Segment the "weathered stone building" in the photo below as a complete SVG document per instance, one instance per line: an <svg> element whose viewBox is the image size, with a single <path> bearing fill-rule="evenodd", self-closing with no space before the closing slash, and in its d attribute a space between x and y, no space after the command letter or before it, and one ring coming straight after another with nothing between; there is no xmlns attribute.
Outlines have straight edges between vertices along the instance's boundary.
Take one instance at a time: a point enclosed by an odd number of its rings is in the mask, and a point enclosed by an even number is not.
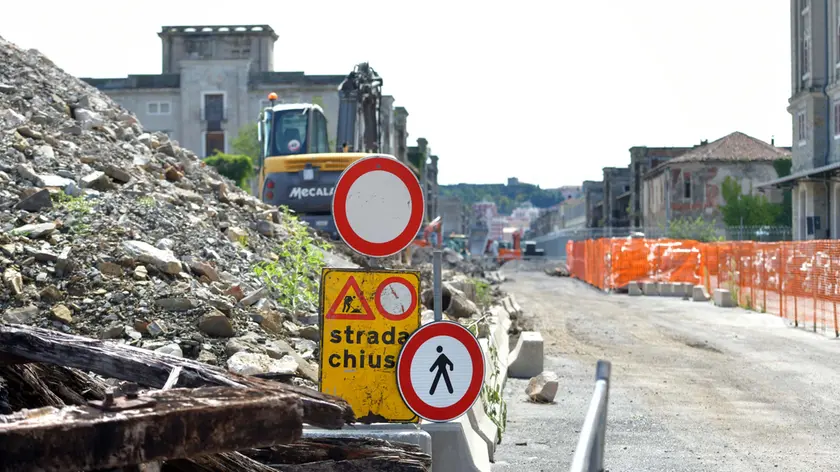
<svg viewBox="0 0 840 472"><path fill-rule="evenodd" d="M584 181L582 186L583 188L583 195L585 214L585 227L590 228L599 227L603 227L603 204L604 190L603 181Z"/></svg>
<svg viewBox="0 0 840 472"><path fill-rule="evenodd" d="M269 25L222 25L218 26L165 26L159 33L162 49L162 73L157 75L130 75L124 78L86 78L82 79L107 94L119 104L136 114L148 130L164 132L181 145L204 157L216 151L230 152L230 143L244 126L255 124L261 109L268 105L267 95L271 92L277 93L279 103L314 103L323 107L328 123L328 135L331 150L335 149L335 138L337 134L339 100L338 87L346 75L307 75L302 72L274 72L274 45L279 37ZM395 155L404 162L406 157L405 109L393 108L393 96L382 96L383 152ZM353 64L348 64L348 73Z"/></svg>
<svg viewBox="0 0 840 472"><path fill-rule="evenodd" d="M454 233L459 234L467 234L469 230L471 222L471 208L459 198L455 196L440 196L438 199L438 208L442 221L444 236Z"/></svg>
<svg viewBox="0 0 840 472"><path fill-rule="evenodd" d="M777 176L773 162L789 156L786 151L740 132L735 132L708 144L694 148L678 157L666 161L648 172L645 176L643 188L643 218L647 226L666 226L671 221L683 218L695 219L701 217L707 221L722 224L719 207L725 204L720 188L726 177L731 176L739 182L744 193L755 193L759 184L771 180ZM781 192L775 191L768 194L770 201L781 202Z"/></svg>
<svg viewBox="0 0 840 472"><path fill-rule="evenodd" d="M426 206L425 213L425 218L427 222L439 216L438 201L439 193L437 177L438 173L438 156L432 155L426 139L421 137L417 139L417 146L407 147L407 163L414 171L418 178L423 189Z"/></svg>
<svg viewBox="0 0 840 472"><path fill-rule="evenodd" d="M631 224L628 214L628 209L630 198L630 169L626 167L605 167L603 170L603 226L608 227L627 227Z"/></svg>
<svg viewBox="0 0 840 472"><path fill-rule="evenodd" d="M683 154L693 147L658 147L636 146L630 148L630 163L629 167L630 179L630 189L628 215L631 227L645 227L646 223L643 218L643 185L645 173L667 161ZM707 143L702 141L701 145Z"/></svg>

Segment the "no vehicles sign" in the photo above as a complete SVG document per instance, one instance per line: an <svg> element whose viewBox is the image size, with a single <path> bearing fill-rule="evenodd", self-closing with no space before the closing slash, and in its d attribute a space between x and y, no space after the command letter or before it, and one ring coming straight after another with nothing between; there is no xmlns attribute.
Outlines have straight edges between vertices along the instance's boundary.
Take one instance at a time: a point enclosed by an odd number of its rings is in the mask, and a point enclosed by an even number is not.
<svg viewBox="0 0 840 472"><path fill-rule="evenodd" d="M399 392L396 379L396 365L401 348L420 325L420 273L415 271L322 269L320 306L321 322L321 348L320 391L344 398L351 405L358 420L363 423L378 422L416 422L420 419L406 405Z"/></svg>

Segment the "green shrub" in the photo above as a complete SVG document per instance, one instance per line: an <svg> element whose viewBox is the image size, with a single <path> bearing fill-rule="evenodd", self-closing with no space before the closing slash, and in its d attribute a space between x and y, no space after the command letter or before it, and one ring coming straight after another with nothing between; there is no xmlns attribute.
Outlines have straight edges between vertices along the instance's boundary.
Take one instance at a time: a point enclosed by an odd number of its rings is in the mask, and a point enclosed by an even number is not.
<svg viewBox="0 0 840 472"><path fill-rule="evenodd" d="M234 155L221 153L217 151L212 155L204 160L205 163L216 168L220 174L234 181L240 188L247 189L248 185L248 179L254 175L254 165L251 157L242 154Z"/></svg>

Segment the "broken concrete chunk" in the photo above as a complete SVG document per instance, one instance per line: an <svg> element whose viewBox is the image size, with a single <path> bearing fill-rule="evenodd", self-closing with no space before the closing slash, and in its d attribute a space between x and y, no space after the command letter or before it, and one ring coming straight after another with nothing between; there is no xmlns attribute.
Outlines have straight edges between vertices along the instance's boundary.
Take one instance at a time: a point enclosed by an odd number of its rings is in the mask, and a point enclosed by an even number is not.
<svg viewBox="0 0 840 472"><path fill-rule="evenodd" d="M155 300L155 305L163 310L172 311L188 311L196 306L194 302L190 299L185 297L169 297L167 298L162 298Z"/></svg>
<svg viewBox="0 0 840 472"><path fill-rule="evenodd" d="M199 321L198 326L200 330L209 336L216 337L231 337L235 335L235 331L229 318L218 310L211 309L208 313L202 316Z"/></svg>
<svg viewBox="0 0 840 472"><path fill-rule="evenodd" d="M10 232L14 235L18 235L25 236L32 239L35 239L52 234L56 229L56 224L52 223L36 223L34 224L29 224L18 227Z"/></svg>
<svg viewBox="0 0 840 472"><path fill-rule="evenodd" d="M528 386L526 388L526 393L532 401L540 403L550 403L554 401L559 385L559 377L554 373L549 371L545 371L540 374L530 379Z"/></svg>
<svg viewBox="0 0 840 472"><path fill-rule="evenodd" d="M285 356L281 359L273 359L265 354L259 354L240 351L230 357L227 361L227 366L228 370L234 373L247 376L252 375L272 373L279 374L294 375L298 369L298 363L290 356Z"/></svg>
<svg viewBox="0 0 840 472"><path fill-rule="evenodd" d="M52 202L49 191L46 189L42 189L20 200L15 206L15 208L31 212L36 212L44 208L52 208Z"/></svg>
<svg viewBox="0 0 840 472"><path fill-rule="evenodd" d="M151 245L142 241L133 240L123 242L123 247L128 254L145 263L151 264L164 272L172 275L176 275L181 272L181 262L171 251L158 249Z"/></svg>
<svg viewBox="0 0 840 472"><path fill-rule="evenodd" d="M34 304L30 304L23 307L15 308L10 308L0 317L4 322L19 324L30 324L38 313L38 309Z"/></svg>
<svg viewBox="0 0 840 472"><path fill-rule="evenodd" d="M51 312L53 319L68 324L72 323L73 319L71 310L66 306L62 304L58 304L51 308Z"/></svg>
<svg viewBox="0 0 840 472"><path fill-rule="evenodd" d="M181 347L176 343L171 343L158 348L153 351L159 353L173 356L178 357L183 357L183 353Z"/></svg>
<svg viewBox="0 0 840 472"><path fill-rule="evenodd" d="M95 171L82 177L80 184L82 188L91 188L96 190L105 191L112 188L111 180L103 171Z"/></svg>
<svg viewBox="0 0 840 472"><path fill-rule="evenodd" d="M97 268L102 274L110 276L119 277L123 275L124 271L122 267L118 264L112 262L105 261L98 263Z"/></svg>
<svg viewBox="0 0 840 472"><path fill-rule="evenodd" d="M23 282L21 274L16 270L12 268L7 268L3 274L3 280L4 284L10 291L16 295L20 295L23 291Z"/></svg>

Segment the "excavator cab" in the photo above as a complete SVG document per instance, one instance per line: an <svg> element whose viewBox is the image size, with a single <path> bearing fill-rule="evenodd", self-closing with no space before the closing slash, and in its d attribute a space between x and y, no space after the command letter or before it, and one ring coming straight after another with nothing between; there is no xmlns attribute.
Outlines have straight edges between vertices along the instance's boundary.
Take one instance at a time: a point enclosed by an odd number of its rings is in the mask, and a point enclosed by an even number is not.
<svg viewBox="0 0 840 472"><path fill-rule="evenodd" d="M258 163L258 175L255 195L268 205L286 205L314 228L329 233L334 239L338 237L331 215L332 195L339 176L347 166L366 155L362 153L340 153L330 152L328 138L328 125L323 109L316 104L273 104L278 97L273 93L269 95L271 105L263 110L258 122L258 136L260 151Z"/></svg>

